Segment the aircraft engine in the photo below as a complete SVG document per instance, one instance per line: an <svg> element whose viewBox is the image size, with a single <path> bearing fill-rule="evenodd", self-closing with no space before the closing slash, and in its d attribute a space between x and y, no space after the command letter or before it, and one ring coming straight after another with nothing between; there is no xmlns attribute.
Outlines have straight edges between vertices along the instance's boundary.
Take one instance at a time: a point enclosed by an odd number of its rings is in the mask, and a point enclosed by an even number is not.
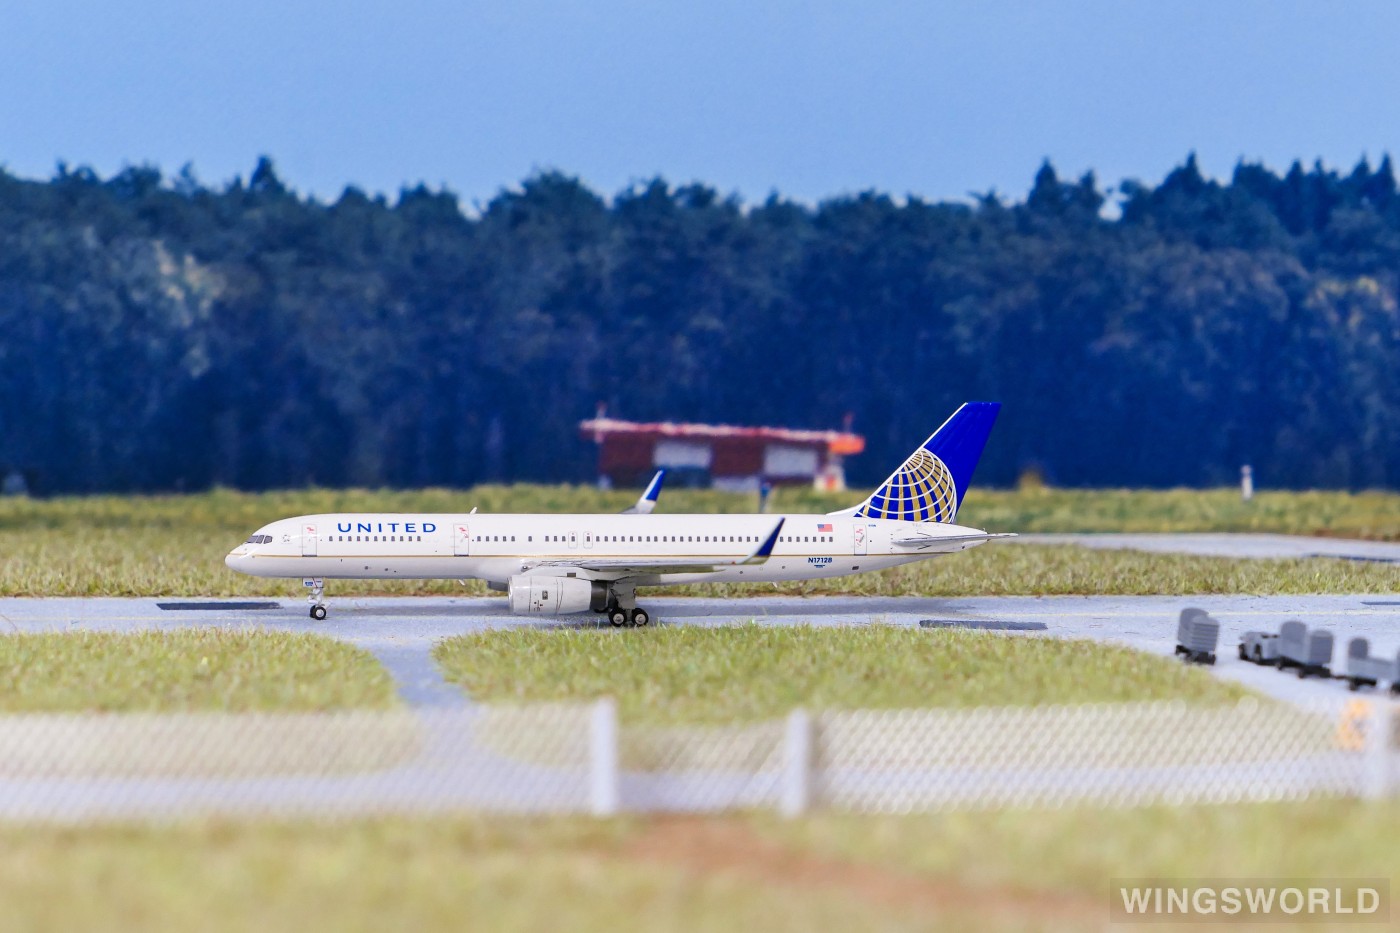
<svg viewBox="0 0 1400 933"><path fill-rule="evenodd" d="M606 583L570 577L542 576L511 576L508 584L511 611L518 614L536 614L555 615L589 611L600 611L607 606L608 590Z"/></svg>

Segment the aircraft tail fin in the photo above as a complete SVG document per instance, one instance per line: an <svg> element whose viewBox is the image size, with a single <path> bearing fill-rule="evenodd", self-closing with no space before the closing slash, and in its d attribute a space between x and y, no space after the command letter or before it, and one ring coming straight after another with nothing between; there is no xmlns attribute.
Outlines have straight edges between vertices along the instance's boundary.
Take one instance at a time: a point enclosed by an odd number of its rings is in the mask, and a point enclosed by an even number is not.
<svg viewBox="0 0 1400 933"><path fill-rule="evenodd" d="M863 502L854 507L830 514L911 521L953 522L963 499L1001 406L994 402L968 402L963 405Z"/></svg>
<svg viewBox="0 0 1400 933"><path fill-rule="evenodd" d="M667 472L665 469L659 469L655 474L637 501L631 506L623 510L621 514L651 514L655 507Z"/></svg>

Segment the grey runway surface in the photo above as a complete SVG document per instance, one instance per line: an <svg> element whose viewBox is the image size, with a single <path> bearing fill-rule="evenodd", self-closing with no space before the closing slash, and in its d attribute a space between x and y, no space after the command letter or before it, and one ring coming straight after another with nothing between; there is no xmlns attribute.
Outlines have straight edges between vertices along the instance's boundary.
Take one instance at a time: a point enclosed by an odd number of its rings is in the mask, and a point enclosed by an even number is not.
<svg viewBox="0 0 1400 933"><path fill-rule="evenodd" d="M285 599L165 599L69 598L0 600L0 631L135 630L203 627L271 629L322 633L361 647L379 658L412 710L419 750L396 766L368 773L240 778L0 775L0 816L81 821L111 817L169 817L173 814L438 812L466 808L583 812L587 807L587 775L581 771L542 766L499 753L489 725L494 708L476 704L442 677L430 654L435 643L455 635L510 627L581 631L599 637L647 638L648 630L613 630L591 614L556 619L513 616L502 598L336 598L332 587L328 621L309 620L306 604L289 586ZM1172 656L1177 616L1187 605L1203 607L1223 623L1218 664L1207 671L1304 707L1341 703L1351 696L1339 681L1306 680L1239 661L1234 652L1240 633L1248 629L1275 630L1290 617L1333 631L1337 646L1333 665L1340 664L1349 638L1364 634L1376 656L1393 656L1400 645L1400 594L1328 596L866 598L862 597L644 598L658 625L898 625L921 629L950 624L1008 630L1011 637L1090 639ZM1400 563L1400 544L1262 535L1034 535L1020 541L1253 558L1323 556ZM703 810L774 805L777 795L774 773L681 773L661 775L627 771L618 776L629 809ZM1251 795L1283 773L1291 783L1271 791L1285 796L1317 792L1336 779L1340 762L1307 760L1232 764L1205 778ZM1109 772L1078 775L1053 769L991 774L974 783L980 794L990 781L1087 788L1112 779L1143 793L1173 793L1185 771L1158 767L1115 775ZM50 757L82 750L82 742L52 745ZM827 775L834 788L845 778L869 784L870 775ZM26 729L24 717L3 722L9 728Z"/></svg>
<svg viewBox="0 0 1400 933"><path fill-rule="evenodd" d="M29 632L83 629L117 631L198 627L255 628L324 633L363 647L382 660L413 710L420 749L397 766L362 774L225 778L189 776L0 776L0 818L85 822L111 818L169 818L181 814L227 815L428 813L468 809L547 812L588 812L587 770L546 766L500 753L487 724L494 708L473 703L440 675L430 653L437 641L458 634L516 627L577 630L599 638L647 638L650 630L612 630L591 614L558 620L512 616L501 598L332 599L330 619L314 623L300 599L268 600L262 608L245 608L249 600L189 600L201 608L162 609L157 599L0 599L0 629ZM1239 631L1249 628L1274 629L1289 617L1328 627L1337 635L1340 655L1349 636L1367 635L1377 655L1400 648L1400 597L1347 595L1286 597L1070 597L646 599L660 625L900 625L919 628L921 623L1017 624L1026 630L1010 637L1085 638L1124 644L1166 656L1172 654L1177 614L1189 603L1206 608L1223 623L1220 661L1212 672L1304 706L1339 703L1350 696L1339 681L1306 680L1242 662L1232 654ZM1183 779L1247 797L1349 792L1355 763L1342 752L1322 759L1289 757L1223 765L1032 770L1002 769L970 785L974 798L995 784L1010 797L1038 788L1061 788L1070 795L1105 787L1129 788L1151 800L1177 793ZM776 772L707 771L654 774L628 770L619 775L619 796L630 810L703 811L774 806L778 796ZM898 773L826 774L832 793L846 787L896 791L906 779ZM67 743L48 752L67 755Z"/></svg>
<svg viewBox="0 0 1400 933"><path fill-rule="evenodd" d="M1126 549L1153 552L1254 559L1327 557L1341 559L1400 564L1400 543L1276 534L1230 533L1098 533L1094 534L1021 534L1012 542L1034 544L1072 544L1097 549Z"/></svg>
<svg viewBox="0 0 1400 933"><path fill-rule="evenodd" d="M1348 639L1361 634L1371 640L1372 655L1393 657L1400 646L1400 594L1312 596L982 597L932 598L894 597L765 597L740 599L660 598L643 600L660 625L803 624L830 626L886 624L916 627L923 623L1014 625L1027 630L1014 637L1057 637L1118 643L1161 655L1172 656L1178 613L1189 605L1206 609L1222 623L1219 660L1210 671L1284 700L1301 703L1336 700L1346 693L1339 681L1307 680L1239 661L1234 652L1241 633L1249 629L1274 630L1291 617L1332 631L1337 643L1333 668L1341 663ZM458 706L468 701L457 688L443 681L431 656L432 647L442 639L458 634L513 627L596 629L599 636L646 637L646 630L612 630L591 614L556 619L517 616L508 612L502 598L415 597L335 600L332 595L330 618L322 623L308 619L304 602L293 598L275 601L276 608L255 609L221 608L234 600L198 601L209 607L201 611L160 609L156 599L74 598L0 600L0 627L18 631L59 631L80 628L117 631L195 627L257 627L326 634L365 648L379 658L395 678L404 699L415 706Z"/></svg>

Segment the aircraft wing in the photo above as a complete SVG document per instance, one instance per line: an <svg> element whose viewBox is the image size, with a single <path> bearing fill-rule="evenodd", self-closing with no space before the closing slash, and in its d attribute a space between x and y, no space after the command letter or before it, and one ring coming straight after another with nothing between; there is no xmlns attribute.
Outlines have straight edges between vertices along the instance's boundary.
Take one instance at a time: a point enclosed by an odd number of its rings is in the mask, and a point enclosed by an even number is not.
<svg viewBox="0 0 1400 933"><path fill-rule="evenodd" d="M981 533L969 535L938 535L919 531L913 535L893 538L892 542L895 546L908 548L931 553L962 550L971 545L984 542L991 539L1016 537L1014 533Z"/></svg>
<svg viewBox="0 0 1400 933"><path fill-rule="evenodd" d="M638 500L631 506L623 510L621 514L650 514L655 508L667 471L659 468Z"/></svg>
<svg viewBox="0 0 1400 933"><path fill-rule="evenodd" d="M608 575L620 579L625 577L676 574L711 573L727 567L765 564L770 556L780 534L785 520L780 519L770 534L755 550L745 557L707 561L698 560L693 557L675 558L650 558L643 556L620 558L587 558L543 561L527 565L530 570L541 567L575 569Z"/></svg>

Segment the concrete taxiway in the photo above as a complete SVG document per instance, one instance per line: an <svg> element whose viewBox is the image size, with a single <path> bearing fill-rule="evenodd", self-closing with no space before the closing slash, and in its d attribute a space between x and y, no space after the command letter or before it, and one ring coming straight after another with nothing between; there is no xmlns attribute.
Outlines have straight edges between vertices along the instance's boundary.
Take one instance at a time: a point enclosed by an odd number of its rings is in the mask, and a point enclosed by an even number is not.
<svg viewBox="0 0 1400 933"><path fill-rule="evenodd" d="M221 777L161 767L161 761L143 762L143 772L63 770L31 775L22 764L58 765L111 743L107 725L20 716L1 719L0 744L16 755L0 773L0 818L71 820L209 814L417 813L464 809L585 812L593 807L590 766L557 767L501 752L497 707L478 705L442 677L430 651L441 640L458 634L519 627L578 630L600 638L645 639L648 630L613 629L590 614L555 619L513 616L502 598L337 598L332 586L328 621L309 620L306 603L288 588L286 599L169 599L65 598L0 600L0 632L258 627L330 635L368 650L385 666L411 709L388 738L412 737L415 748L398 763L379 770L282 774L275 759L266 774ZM864 598L860 597L644 598L658 625L898 625L937 635L942 626L1004 631L1010 637L1082 639L1119 644L1171 657L1179 612L1190 605L1205 609L1222 623L1217 664L1206 671L1311 710L1334 709L1352 697L1340 681L1296 677L1238 660L1234 649L1246 629L1276 630L1289 618L1331 630L1336 639L1333 669L1342 664L1349 639L1366 636L1374 656L1394 657L1400 646L1400 594L1245 597L1241 596ZM1319 556L1400 564L1400 544L1264 535L1103 535L1026 535L1016 541L1246 558L1295 558ZM750 773L708 772L661 774L623 771L617 789L629 809L694 810L773 806L778 798L777 773L760 769ZM1246 798L1348 791L1355 783L1355 756L1335 750L1320 758L1242 760L1207 767L1209 780ZM1176 766L1077 776L1056 769L990 775L986 780L1029 781L1034 787L1124 781L1136 791L1171 794L1187 772ZM177 717L146 724L136 716L121 728L192 728ZM262 718L234 719L217 728L277 729ZM209 724L195 721L196 735L186 738L195 762ZM275 733L240 749L250 754L269 743L304 740ZM172 741L169 735L129 743L138 751L149 742ZM90 731L58 741L64 728Z"/></svg>
<svg viewBox="0 0 1400 933"><path fill-rule="evenodd" d="M65 822L200 815L390 814L481 809L512 812L597 812L591 784L598 776L585 761L563 767L501 748L502 736L528 738L536 724L491 725L498 708L474 703L442 678L430 654L435 643L457 634L520 627L578 630L599 638L646 639L654 631L610 628L594 616L539 620L510 614L501 598L333 599L328 621L312 622L302 600L0 599L0 628L17 632L251 627L326 634L370 650L390 671L412 712L394 714L395 731L367 735L367 739L414 744L399 763L380 769L281 774L267 751L307 737L266 717L234 718L220 730L246 724L250 732L237 746L268 758L268 774L200 775L198 751L214 721L120 720L121 727L156 730L129 743L135 750L156 749L135 774L108 763L95 772L63 764L91 747L106 751L108 724L37 717L0 718L0 746L18 756L0 769L0 818ZM1239 633L1248 628L1275 629L1289 617L1332 629L1341 656L1348 638L1365 634L1377 656L1400 649L1400 597L1347 595L1276 597L1068 597L647 599L660 625L901 625L938 637L937 626L956 625L1009 631L1011 637L1093 638L1170 656L1180 609L1194 603L1223 622L1219 664L1206 670L1331 717L1351 695L1339 681L1308 680L1238 661L1233 652ZM1345 793L1359 785L1358 756L1331 749L1321 756L1283 752L1217 764L996 770L972 781L964 771L949 772L930 786L970 787L971 800L1002 784L1008 800L1049 787L1092 796L1106 787L1130 790L1146 799L1172 799L1185 779L1227 795L1224 799L1269 799L1319 793ZM616 776L616 797L629 810L697 811L775 806L779 798L778 771L765 768L712 768L659 774L625 769ZM906 782L927 784L930 775L856 771L827 774L828 790L849 785L895 792ZM574 714L570 731L591 735L587 721ZM193 730L178 748L168 745L179 729ZM89 730L65 740L63 729ZM188 746L191 765L180 765Z"/></svg>
<svg viewBox="0 0 1400 933"><path fill-rule="evenodd" d="M1070 544L1096 549L1125 549L1161 553L1171 553L1249 559L1298 559L1318 557L1400 564L1400 543L1276 534L1232 533L1095 533L1091 534L1024 534L1010 540L1017 543L1038 544Z"/></svg>
<svg viewBox="0 0 1400 933"><path fill-rule="evenodd" d="M1400 594L1307 596L1145 596L893 598L863 597L656 598L643 600L660 625L803 624L830 626L885 624L927 628L952 625L1004 630L1017 637L1050 637L1111 642L1161 655L1172 656L1179 611L1191 605L1205 609L1222 623L1218 663L1208 671L1293 703L1327 702L1347 695L1339 681L1307 680L1240 661L1234 654L1241 634L1248 629L1277 630L1284 620L1295 619L1332 631L1336 639L1334 666L1341 664L1350 637L1366 636L1374 656L1394 657L1400 646ZM593 615L541 619L510 614L501 598L413 598L333 599L330 618L323 623L310 620L300 599L272 600L255 609L238 600L199 600L176 604L188 608L162 609L167 600L99 598L9 599L0 601L0 627L16 631L59 631L80 628L116 631L197 627L256 627L327 634L367 649L387 667L407 703L433 708L469 702L456 687L443 682L430 652L439 640L463 633L514 627L597 629L599 636L646 637L646 630L612 630Z"/></svg>

